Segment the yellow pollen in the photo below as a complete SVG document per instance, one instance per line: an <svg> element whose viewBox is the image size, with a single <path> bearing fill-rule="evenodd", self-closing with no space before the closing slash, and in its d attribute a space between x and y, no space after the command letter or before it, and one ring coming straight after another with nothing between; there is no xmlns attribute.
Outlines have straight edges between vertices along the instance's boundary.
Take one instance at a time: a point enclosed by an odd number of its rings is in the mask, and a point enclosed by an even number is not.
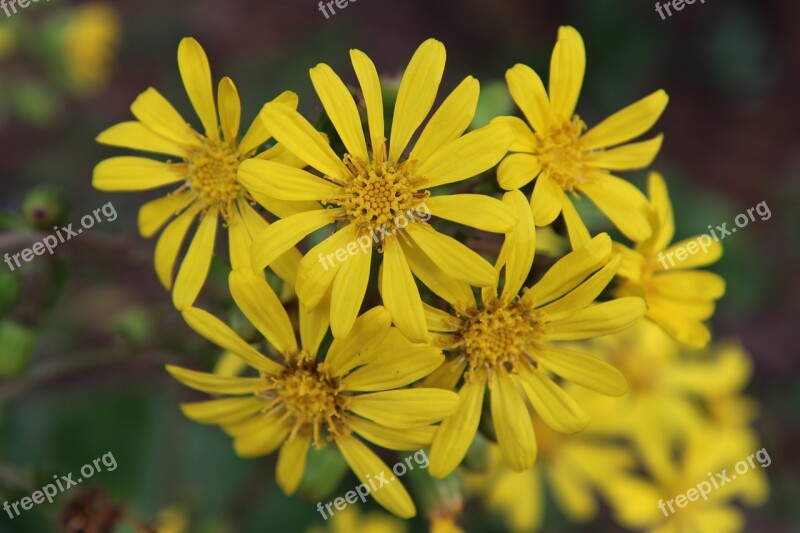
<svg viewBox="0 0 800 533"><path fill-rule="evenodd" d="M543 315L534 311L529 301L517 300L509 304L498 301L483 310L472 309L465 312L463 326L458 334L459 342L470 364L466 377L470 379L471 373L480 368L492 370L502 365L508 370L512 370L519 365L535 366L534 353L537 340L544 334Z"/></svg>
<svg viewBox="0 0 800 533"><path fill-rule="evenodd" d="M323 447L325 443L324 437L337 436L347 432L343 418L345 398L339 395L340 387L337 379L330 377L308 357L297 356L297 363L278 376L264 375L266 387L260 393L261 397L270 401L269 413L285 418L293 427L293 433L300 431L311 431L315 445L318 449Z"/></svg>
<svg viewBox="0 0 800 533"><path fill-rule="evenodd" d="M545 134L536 134L539 144L539 155L543 173L552 179L565 190L570 191L574 190L575 186L587 180L587 174L591 169L584 162L585 151L582 145L580 137L586 129L586 125L576 114L572 119L549 129Z"/></svg>
<svg viewBox="0 0 800 533"><path fill-rule="evenodd" d="M410 224L416 208L428 195L427 191L416 191L415 184L422 180L412 175L408 170L412 165L407 161L401 164L387 161L379 163L367 163L347 155L344 160L351 172L353 177L343 184L343 192L340 197L330 200L331 203L344 207L346 211L346 218L356 224L360 233L374 232L378 228L384 228L388 234L402 228L394 223L405 217Z"/></svg>
<svg viewBox="0 0 800 533"><path fill-rule="evenodd" d="M223 141L214 141L206 140L203 148L195 150L187 160L188 178L189 186L202 200L206 206L220 206L224 209L228 203L240 197L244 190L237 177L237 171L240 161L235 147Z"/></svg>

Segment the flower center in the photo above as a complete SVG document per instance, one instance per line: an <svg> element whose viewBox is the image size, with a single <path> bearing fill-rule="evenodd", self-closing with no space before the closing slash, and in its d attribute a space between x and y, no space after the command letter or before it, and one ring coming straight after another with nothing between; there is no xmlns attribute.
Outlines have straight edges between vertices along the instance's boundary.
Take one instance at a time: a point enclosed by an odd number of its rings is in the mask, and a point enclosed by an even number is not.
<svg viewBox="0 0 800 533"><path fill-rule="evenodd" d="M270 412L287 419L293 426L293 432L299 431L305 426L312 430L314 443L317 448L324 447L323 430L327 431L328 436L342 434L343 426L344 398L339 395L340 389L337 379L329 377L325 371L318 368L310 357L298 357L299 363L277 376L265 376L266 387L259 396L272 401Z"/></svg>
<svg viewBox="0 0 800 533"><path fill-rule="evenodd" d="M561 186L565 190L572 191L577 184L586 180L586 175L590 168L584 162L584 150L580 139L581 135L586 129L586 125L576 114L572 119L552 128L544 134L536 134L539 144L539 155L543 172Z"/></svg>
<svg viewBox="0 0 800 533"><path fill-rule="evenodd" d="M189 183L190 188L197 193L207 206L220 205L224 208L228 203L242 195L243 188L237 177L237 171L240 161L234 147L223 141L206 141L204 148L194 151L187 160Z"/></svg>
<svg viewBox="0 0 800 533"><path fill-rule="evenodd" d="M488 308L480 310L473 309L465 312L463 326L457 335L470 365L469 374L479 368L492 369L504 364L509 371L519 364L536 365L532 358L536 342L544 333L543 318L540 313L535 312L529 302L521 300L506 304L498 300Z"/></svg>
<svg viewBox="0 0 800 533"><path fill-rule="evenodd" d="M347 218L357 225L360 233L369 233L383 227L387 236L409 224L414 212L424 198L428 196L427 191L417 191L415 185L422 180L410 174L408 160L400 165L394 162L368 163L348 156L344 159L353 177L343 185L343 195L330 201L345 208Z"/></svg>

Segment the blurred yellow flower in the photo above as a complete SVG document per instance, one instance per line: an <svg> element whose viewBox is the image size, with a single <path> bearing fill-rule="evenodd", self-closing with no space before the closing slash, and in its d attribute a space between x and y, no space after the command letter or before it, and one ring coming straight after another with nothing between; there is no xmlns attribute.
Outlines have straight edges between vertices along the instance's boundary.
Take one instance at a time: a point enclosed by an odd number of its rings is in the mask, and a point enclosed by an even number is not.
<svg viewBox="0 0 800 533"><path fill-rule="evenodd" d="M547 92L540 77L527 65L517 64L506 72L506 80L512 97L529 123L515 117L501 117L492 121L511 125L516 133L516 139L511 148L512 154L505 158L498 168L498 181L505 190L516 190L537 178L531 198L531 206L537 227L550 224L562 213L574 248L587 242L589 234L567 194L584 194L629 238L638 242L650 236L645 197L635 186L613 175L609 171L645 168L652 162L661 147L662 135L646 141L626 144L652 127L667 105L668 97L663 90L657 91L611 116L587 132L585 123L574 113L583 83L586 60L584 43L579 33L573 27L561 26L551 60L549 87Z"/></svg>
<svg viewBox="0 0 800 533"><path fill-rule="evenodd" d="M155 533L189 533L190 518L189 515L185 509L179 506L171 506L164 509L160 512L155 524Z"/></svg>
<svg viewBox="0 0 800 533"><path fill-rule="evenodd" d="M103 191L138 191L180 183L179 188L167 196L147 203L139 211L139 230L143 236L150 237L166 224L156 246L154 263L159 279L166 289L173 289L173 302L179 310L192 305L205 282L212 257L219 218L228 229L231 266L235 268L250 265L250 245L253 237L269 225L251 204L254 199L278 216L292 213L299 206L270 200L249 189L238 180L237 170L241 162L254 157L290 165L302 165L279 145L260 153L259 149L271 136L260 119L255 120L242 139L238 139L241 115L240 99L232 80L226 77L221 80L215 105L209 64L205 52L195 39L186 38L181 41L178 51L178 64L185 88L205 131L204 135L191 128L168 101L155 88L149 88L134 101L130 109L138 121L120 123L101 133L96 140L100 143L178 157L180 162L166 162L140 157L114 157L100 162L94 169L93 186ZM276 274L287 283L293 284L300 255L296 249L287 249L273 265ZM176 260L190 227L199 215L200 223L172 284ZM274 100L292 108L297 107L298 97L287 90Z"/></svg>
<svg viewBox="0 0 800 533"><path fill-rule="evenodd" d="M316 363L318 348L329 326L327 314L301 310L299 345L288 315L263 276L243 267L230 274L230 289L234 300L246 316L283 358L281 363L264 356L213 315L197 308L188 308L182 313L189 325L199 334L224 349L236 354L259 372L259 377L230 377L167 366L169 372L185 385L208 393L228 396L220 399L181 405L185 415L199 422L219 425L234 438L234 448L241 457L254 457L271 453L280 447L276 475L279 486L288 494L294 493L302 478L307 453L311 443L318 449L333 441L361 482L367 484L370 476L382 476L390 468L353 433L383 447L399 450L419 450L431 442L435 428L430 425L453 413L459 400L453 392L432 388L401 388L427 375L444 361L441 351L431 346L413 344L391 327L390 315L383 307L375 307L357 319L349 335L332 341L323 362ZM407 518L415 515L414 504L401 483L394 480L372 492L375 500L396 515Z"/></svg>
<svg viewBox="0 0 800 533"><path fill-rule="evenodd" d="M429 378L427 385L455 388L463 374L464 381L459 390L460 403L457 411L440 425L432 445L429 472L436 477L445 477L459 464L474 438L483 409L485 388L489 387L491 413L497 440L506 463L515 471L525 470L534 464L537 448L531 417L531 407L552 428L563 433L574 433L585 428L589 421L588 415L554 380L551 373L606 395L618 396L626 391L625 378L613 366L592 356L558 346L557 341L584 339L617 332L630 326L643 316L645 309L641 298L623 298L596 304L595 300L613 277L621 260L612 254L611 241L607 234L598 235L586 245L568 254L552 266L539 282L519 293L532 265L535 247L532 214L522 193L516 191L505 194L504 200L519 215L521 222L508 236L501 252L497 268L506 267L505 284L499 298L496 285L483 290L481 306L477 303L468 287L439 293L453 306L453 315L426 305L427 321L440 346L455 353L453 358Z"/></svg>
<svg viewBox="0 0 800 533"><path fill-rule="evenodd" d="M690 347L702 348L710 341L711 333L703 322L713 315L715 308L715 301L723 296L725 291L725 280L715 273L693 269L715 262L722 254L721 242L709 238L700 247L698 237L693 237L669 246L674 236L674 223L672 207L663 177L655 172L649 175L650 217L652 236L645 240L637 241L633 249L618 243L614 245L616 250L623 254L623 263L617 275L624 279L616 294L620 296L638 296L644 299L648 305L647 317L660 326L676 340ZM677 254L678 260L671 269L663 258L678 250L692 249L694 244L694 253Z"/></svg>
<svg viewBox="0 0 800 533"><path fill-rule="evenodd" d="M11 55L15 51L17 44L17 38L14 30L8 25L0 24L0 61Z"/></svg>
<svg viewBox="0 0 800 533"><path fill-rule="evenodd" d="M338 510L330 519L325 522L325 526L316 524L308 529L305 533L351 533L355 532L378 533L407 533L408 529L407 523L389 515L375 512L362 513L354 506L348 506L342 510Z"/></svg>
<svg viewBox="0 0 800 533"><path fill-rule="evenodd" d="M121 29L120 17L117 10L108 3L88 3L76 8L72 13L70 21L67 25L63 37L63 46L67 71L71 86L75 92L81 94L96 93L105 86L109 77L112 64L117 52Z"/></svg>
<svg viewBox="0 0 800 533"><path fill-rule="evenodd" d="M480 287L495 284L498 275L488 262L457 240L434 230L424 215L409 222L407 215L421 212L486 231L501 233L511 230L516 221L501 201L485 195L469 194L431 196L430 189L468 179L493 167L505 155L514 134L508 126L495 124L462 135L473 118L479 94L478 80L468 76L444 101L428 122L408 155L404 155L410 141L432 108L444 70L446 53L441 42L429 38L415 52L400 82L387 151L381 86L375 66L363 52L351 50L351 58L365 101L369 133L369 148L356 104L348 88L327 64L319 64L310 71L312 83L347 152L341 159L300 114L282 105L267 104L262 111L263 122L281 144L325 177L263 161L245 162L239 170L240 179L250 187L278 200L313 201L325 204L280 220L262 232L253 242L253 264L257 269L269 265L277 256L314 231L341 221L347 224L309 251L300 263L296 287L299 298L309 306L315 306L331 291L331 327L336 338L348 333L363 302L368 283L373 248L383 253L380 294L396 325L411 341L424 342L428 339L420 295L413 276L428 286L448 277ZM330 260L338 251L362 241L365 252L353 254L346 262Z"/></svg>

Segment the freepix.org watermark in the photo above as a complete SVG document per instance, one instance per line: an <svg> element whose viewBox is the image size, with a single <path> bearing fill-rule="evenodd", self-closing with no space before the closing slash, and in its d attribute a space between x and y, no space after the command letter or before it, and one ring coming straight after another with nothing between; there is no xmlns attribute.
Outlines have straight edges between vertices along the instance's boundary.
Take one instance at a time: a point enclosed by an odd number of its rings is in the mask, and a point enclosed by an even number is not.
<svg viewBox="0 0 800 533"><path fill-rule="evenodd" d="M407 473L415 468L414 463L422 469L428 468L429 460L424 450L421 449L406 457L404 462L398 462L392 468L392 472L396 475L386 478L387 473L382 471L374 476L367 474L367 480L369 484L363 483L357 486L352 490L347 491L343 497L338 497L323 506L322 502L318 502L317 509L325 520L331 517L335 512L332 507L340 511L344 510L349 504L354 504L360 499L362 503L366 502L367 496L379 490L385 485L390 484Z"/></svg>
<svg viewBox="0 0 800 533"><path fill-rule="evenodd" d="M23 511L29 510L35 505L43 503L46 499L48 503L53 503L53 498L60 493L64 492L90 478L95 474L103 471L102 465L106 467L106 472L111 472L117 469L117 462L111 451L82 466L80 470L81 477L73 480L73 472L63 476L53 475L55 482L44 486L18 501L11 503L7 501L3 503L3 509L12 520L20 515L20 506Z"/></svg>
<svg viewBox="0 0 800 533"><path fill-rule="evenodd" d="M325 271L335 266L334 259L339 263L347 261L351 256L355 256L360 252L365 254L371 251L371 241L377 244L384 241L388 237L394 234L396 230L405 228L411 223L430 220L432 214L424 202L414 208L395 217L392 228L388 228L384 225L378 228L369 228L368 232L358 237L346 246L324 256L322 252L318 254L318 261L323 267Z"/></svg>
<svg viewBox="0 0 800 533"><path fill-rule="evenodd" d="M117 217L117 213L112 203L108 202L100 208L94 209L92 213L83 216L80 221L82 228L73 229L73 222L64 227L54 226L55 234L50 234L46 236L41 240L34 243L30 248L26 248L14 254L6 253L4 257L4 261L8 266L11 271L22 266L20 259L26 263L31 261L34 257L43 255L47 251L51 256L54 252L54 249L60 244L62 244L83 232L83 229L89 229L94 226L95 222L99 223L103 222L100 216L101 212L107 222L113 222Z"/></svg>
<svg viewBox="0 0 800 533"><path fill-rule="evenodd" d="M754 210L759 216L761 221L765 221L771 218L771 212L765 200L756 205L746 210L746 213L741 213L735 217L734 221L737 227L727 229L727 222L713 229L711 225L707 225L711 235L703 234L688 243L684 246L676 248L665 255L663 252L659 252L658 259L666 271L670 268L676 266L675 258L680 262L686 260L690 255L694 255L702 250L703 255L707 252L707 248L712 244L712 235L713 237L713 242L717 242L737 231L737 228L742 228L748 225L750 221L755 221ZM719 230L719 236L716 234ZM666 263L669 259L669 265Z"/></svg>
<svg viewBox="0 0 800 533"><path fill-rule="evenodd" d="M764 447L756 452L751 454L744 460L739 461L735 465L736 474L727 475L727 468L715 474L708 472L709 480L705 480L698 483L696 487L690 488L684 493L676 495L675 497L665 502L662 498L658 502L659 509L663 512L665 517L677 511L673 506L673 502L680 508L685 507L690 502L697 501L701 496L704 500L708 500L709 493L737 479L737 474L742 475L748 472L751 468L755 468L754 457L762 468L768 467L771 463L771 458ZM668 514L666 507L670 507Z"/></svg>
<svg viewBox="0 0 800 533"><path fill-rule="evenodd" d="M17 6L21 9L27 8L32 2L36 3L40 0L0 0L0 7L5 13L7 18L17 13ZM49 0L44 1L49 2Z"/></svg>

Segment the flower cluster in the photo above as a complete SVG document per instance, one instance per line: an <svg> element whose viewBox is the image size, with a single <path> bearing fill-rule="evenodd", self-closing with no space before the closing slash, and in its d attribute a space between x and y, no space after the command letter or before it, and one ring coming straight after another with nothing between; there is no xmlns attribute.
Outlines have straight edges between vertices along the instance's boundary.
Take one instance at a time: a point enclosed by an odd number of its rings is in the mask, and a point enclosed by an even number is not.
<svg viewBox="0 0 800 533"><path fill-rule="evenodd" d="M298 110L298 95L286 91L267 103L243 135L239 94L231 79L222 77L215 95L208 59L195 39L183 39L177 52L180 74L201 126L195 130L155 88L146 89L130 107L136 120L120 123L99 134L99 143L159 154L163 157L120 156L101 161L94 170L93 186L105 191L140 190L174 186L172 193L141 206L139 230L147 238L162 230L155 249L155 272L190 327L227 353L222 371L208 373L171 366L167 369L180 382L215 398L181 405L188 418L223 428L240 457L255 457L277 452L277 484L290 495L302 484L309 455L331 445L362 482L388 468L371 446L408 451L430 447L430 475L442 479L454 471L477 440L496 440L503 463L516 473L537 468L537 454L551 456L557 438L585 430L593 418L579 400L623 396L632 377L616 368L600 345L585 340L618 333L647 318L683 344L702 347L711 338L705 325L725 287L717 275L690 270L719 258L718 246L665 273L655 257L671 244L673 214L662 177L651 174L649 196L612 172L646 168L658 154L663 136L634 141L653 126L667 105L665 91L657 91L591 127L575 113L586 64L583 40L575 29L562 26L553 52L548 90L532 68L518 64L505 73L509 92L526 119L501 117L472 130L481 85L467 75L435 108L447 58L442 42L429 38L415 51L390 102L373 61L360 50L349 53L358 87L350 87L325 63L310 69L310 78L331 128L320 132ZM227 228L230 297L259 334L245 341L231 326L196 306L210 269L220 227ZM402 518L414 516L417 508L399 480L373 495L382 506ZM579 213L584 195L599 208L628 242L614 242L607 232L591 232ZM319 260L358 245L364 253L351 253L346 262ZM624 464L611 449L607 469ZM398 223L423 208L429 216ZM569 251L552 258L560 238ZM475 244L475 231L492 234ZM604 477L600 468L583 481Z"/></svg>

